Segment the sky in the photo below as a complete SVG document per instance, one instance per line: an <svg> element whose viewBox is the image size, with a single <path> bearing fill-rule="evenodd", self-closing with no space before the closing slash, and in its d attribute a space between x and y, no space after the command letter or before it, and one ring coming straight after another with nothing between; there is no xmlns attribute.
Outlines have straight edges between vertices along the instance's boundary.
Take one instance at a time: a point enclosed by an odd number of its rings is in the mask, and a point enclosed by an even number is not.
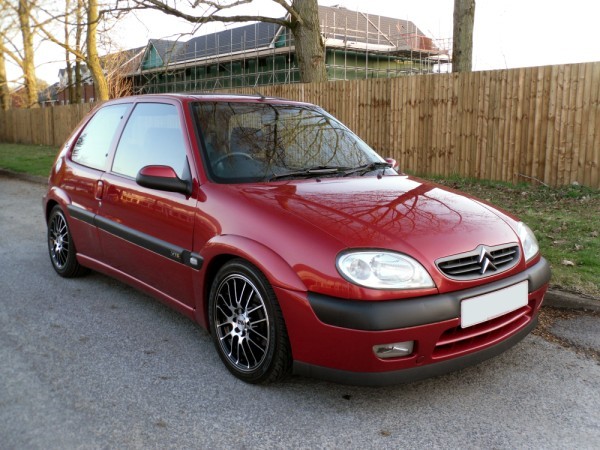
<svg viewBox="0 0 600 450"><path fill-rule="evenodd" d="M473 70L483 70L595 61L600 61L600 0L476 0L473 59ZM323 5L341 5L349 9L404 19L412 21L427 35L435 39L449 39L452 35L453 0L318 0ZM191 33L193 25L155 12L139 12L119 21L110 33L115 45L123 49L144 46L150 38L176 38L179 33ZM37 76L51 84L57 81L58 70L64 66L64 51L49 43L43 43L36 53ZM255 0L238 12L280 16L282 10L270 0ZM210 24L202 27L196 35L223 29L224 25ZM15 67L8 67L10 79L18 77L20 73Z"/></svg>

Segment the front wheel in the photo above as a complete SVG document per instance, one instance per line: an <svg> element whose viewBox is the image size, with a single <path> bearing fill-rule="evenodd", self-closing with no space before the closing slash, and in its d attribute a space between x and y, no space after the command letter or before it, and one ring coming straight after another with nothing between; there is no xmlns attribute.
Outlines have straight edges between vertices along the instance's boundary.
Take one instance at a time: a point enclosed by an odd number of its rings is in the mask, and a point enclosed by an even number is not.
<svg viewBox="0 0 600 450"><path fill-rule="evenodd" d="M217 274L211 288L209 300L209 319L210 329L216 349L229 371L237 377L249 383L265 383L280 380L290 373L292 364L291 351L283 316L272 288L263 274L252 265L243 260L237 259L229 262L222 267Z"/></svg>
<svg viewBox="0 0 600 450"><path fill-rule="evenodd" d="M51 211L48 221L47 233L48 249L53 268L61 277L70 278L80 276L88 272L88 269L80 265L76 257L76 251L74 242L68 226L66 218L61 208L57 205Z"/></svg>

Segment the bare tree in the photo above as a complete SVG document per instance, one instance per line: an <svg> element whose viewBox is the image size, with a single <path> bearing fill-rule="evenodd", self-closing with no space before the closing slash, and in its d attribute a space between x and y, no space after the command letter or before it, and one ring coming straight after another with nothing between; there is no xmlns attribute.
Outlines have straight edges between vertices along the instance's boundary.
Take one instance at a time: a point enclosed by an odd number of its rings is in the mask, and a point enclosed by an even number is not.
<svg viewBox="0 0 600 450"><path fill-rule="evenodd" d="M26 92L26 106L29 108L38 106L38 98L37 79L35 74L34 51L33 39L34 33L31 23L31 18L34 7L34 2L30 0L19 0L17 12L21 31L23 48L23 57L21 61L21 67L23 71L24 81Z"/></svg>
<svg viewBox="0 0 600 450"><path fill-rule="evenodd" d="M453 35L452 64L452 68L453 72L470 72L472 68L473 33L475 12L475 0L454 0Z"/></svg>
<svg viewBox="0 0 600 450"><path fill-rule="evenodd" d="M98 0L77 0L75 11L76 20L75 33L75 46L71 45L67 38L64 42L58 39L52 31L51 26L63 20L66 25L68 14L54 15L46 10L48 17L44 22L37 22L38 28L43 37L61 47L67 52L75 56L75 83L76 87L75 102L79 101L81 97L80 88L82 82L81 77L82 62L86 63L94 82L95 98L100 101L109 100L109 92L105 74L99 59L97 39L98 28L101 18L98 6ZM85 27L85 53L82 47L84 29ZM83 21L84 13L86 17L85 25Z"/></svg>
<svg viewBox="0 0 600 450"><path fill-rule="evenodd" d="M10 21L6 14L7 9L4 0L0 0L0 78L0 104L2 109L5 110L9 109L11 104L10 99L10 94L6 69L5 41L6 37L5 36L7 31L10 27Z"/></svg>
<svg viewBox="0 0 600 450"><path fill-rule="evenodd" d="M110 98L118 98L131 95L133 94L133 80L125 76L128 71L128 64L130 59L134 56L131 52L124 51L110 54L101 58L101 63L106 75L107 84Z"/></svg>
<svg viewBox="0 0 600 450"><path fill-rule="evenodd" d="M6 62L4 52L0 46L0 105L3 110L8 110L10 107L10 94L8 86L8 82L6 70Z"/></svg>
<svg viewBox="0 0 600 450"><path fill-rule="evenodd" d="M71 53L65 48L65 56L67 79L67 86L66 90L68 99L68 101L72 103L74 99L74 91L73 78L71 58ZM64 32L64 41L67 47L70 45L70 30L69 23L71 4L71 0L65 0L65 9Z"/></svg>
<svg viewBox="0 0 600 450"><path fill-rule="evenodd" d="M34 2L30 0L20 0L16 1L6 0L0 0L0 48L5 64L8 59L16 64L23 72L24 90L20 104L25 107L37 107L38 103L37 81L35 71L33 37L35 30L31 23L31 17L35 8Z"/></svg>
<svg viewBox="0 0 600 450"><path fill-rule="evenodd" d="M84 7L83 0L77 0L77 4L75 13L76 17L75 40L75 50L74 54L75 58L75 102L80 103L83 96L82 75L82 65L83 61L82 54L83 56L82 47L83 25Z"/></svg>
<svg viewBox="0 0 600 450"><path fill-rule="evenodd" d="M71 102L78 103L81 98L81 62L85 57L85 53L82 49L81 42L85 26L83 22L83 0L64 0L63 6L58 2L48 4L50 8L40 8L40 13L35 20L37 32L44 40L49 41L63 48L65 52L66 74L67 78L65 91L67 99ZM62 40L58 37L59 26L63 27L63 36ZM73 35L75 35L75 43L73 47Z"/></svg>
<svg viewBox="0 0 600 450"><path fill-rule="evenodd" d="M86 61L94 82L96 99L100 101L105 101L109 99L109 93L107 81L100 63L97 47L97 35L98 23L100 18L98 6L98 0L88 0L87 11L87 32L86 41L87 57Z"/></svg>
<svg viewBox="0 0 600 450"><path fill-rule="evenodd" d="M236 7L251 3L251 0L116 0L116 11L127 11L145 9L157 10L169 15L181 18L198 25L210 22L247 22L256 21L277 24L289 29L294 37L297 61L302 82L318 82L327 80L325 61L325 48L320 29L317 0L272 0L273 3L286 11L286 16L282 18L271 17L262 15L222 15L223 12L235 11ZM198 10L198 14L193 13Z"/></svg>
<svg viewBox="0 0 600 450"><path fill-rule="evenodd" d="M76 0L73 12L71 8L72 0L65 0L65 7L63 11L50 11L37 4L35 0L0 0L0 19L2 19L2 28L0 32L0 49L2 56L15 62L22 69L25 89L23 104L28 107L38 106L38 98L37 79L35 75L34 50L34 36L37 32L41 37L64 48L67 68L68 84L71 91L69 97L71 101L79 101L81 97L81 77L82 61L86 62L94 80L97 100L108 100L108 89L105 77L98 58L97 39L98 24L101 18L98 7L98 0ZM75 15L75 45L71 45L70 38L72 24L68 18ZM73 81L72 76L71 55L75 56L75 79L76 93L72 92ZM9 28L13 30L20 30L20 42L12 32L11 36L6 35ZM64 42L58 37L59 25L63 24ZM6 27L5 21L17 26ZM84 51L83 44L84 35L86 45ZM47 3L56 7L56 3Z"/></svg>

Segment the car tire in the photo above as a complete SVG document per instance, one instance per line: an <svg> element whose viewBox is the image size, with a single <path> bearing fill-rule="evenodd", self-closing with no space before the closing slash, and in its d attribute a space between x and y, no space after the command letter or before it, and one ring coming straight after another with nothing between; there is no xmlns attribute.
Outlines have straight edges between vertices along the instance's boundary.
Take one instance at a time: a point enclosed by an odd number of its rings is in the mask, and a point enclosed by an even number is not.
<svg viewBox="0 0 600 450"><path fill-rule="evenodd" d="M244 260L236 259L228 262L219 270L212 285L209 297L209 321L210 331L218 354L230 372L243 381L255 384L275 382L284 378L291 372L292 360L290 345L283 316L273 289L264 275L256 267Z"/></svg>
<svg viewBox="0 0 600 450"><path fill-rule="evenodd" d="M67 222L66 217L61 208L57 204L51 211L47 225L47 237L49 254L54 270L61 276L65 278L71 278L84 275L90 271L78 263L76 256L76 248Z"/></svg>

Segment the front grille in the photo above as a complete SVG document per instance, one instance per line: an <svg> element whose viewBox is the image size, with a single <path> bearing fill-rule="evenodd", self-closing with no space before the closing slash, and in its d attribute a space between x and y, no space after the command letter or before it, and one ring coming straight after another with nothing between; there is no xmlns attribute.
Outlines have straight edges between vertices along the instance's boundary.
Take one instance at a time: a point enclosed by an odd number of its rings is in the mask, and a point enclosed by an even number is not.
<svg viewBox="0 0 600 450"><path fill-rule="evenodd" d="M440 259L436 261L436 265L443 274L450 278L460 280L472 280L485 277L503 272L515 266L519 260L520 251L518 245L514 244L508 244L499 246L491 247L480 245L474 250L469 252Z"/></svg>
<svg viewBox="0 0 600 450"><path fill-rule="evenodd" d="M535 306L535 300L531 300L529 304L517 310L497 318L464 329L459 326L448 330L442 334L435 346L432 357L438 359L458 356L475 349L499 342L505 339L527 325L532 319Z"/></svg>

